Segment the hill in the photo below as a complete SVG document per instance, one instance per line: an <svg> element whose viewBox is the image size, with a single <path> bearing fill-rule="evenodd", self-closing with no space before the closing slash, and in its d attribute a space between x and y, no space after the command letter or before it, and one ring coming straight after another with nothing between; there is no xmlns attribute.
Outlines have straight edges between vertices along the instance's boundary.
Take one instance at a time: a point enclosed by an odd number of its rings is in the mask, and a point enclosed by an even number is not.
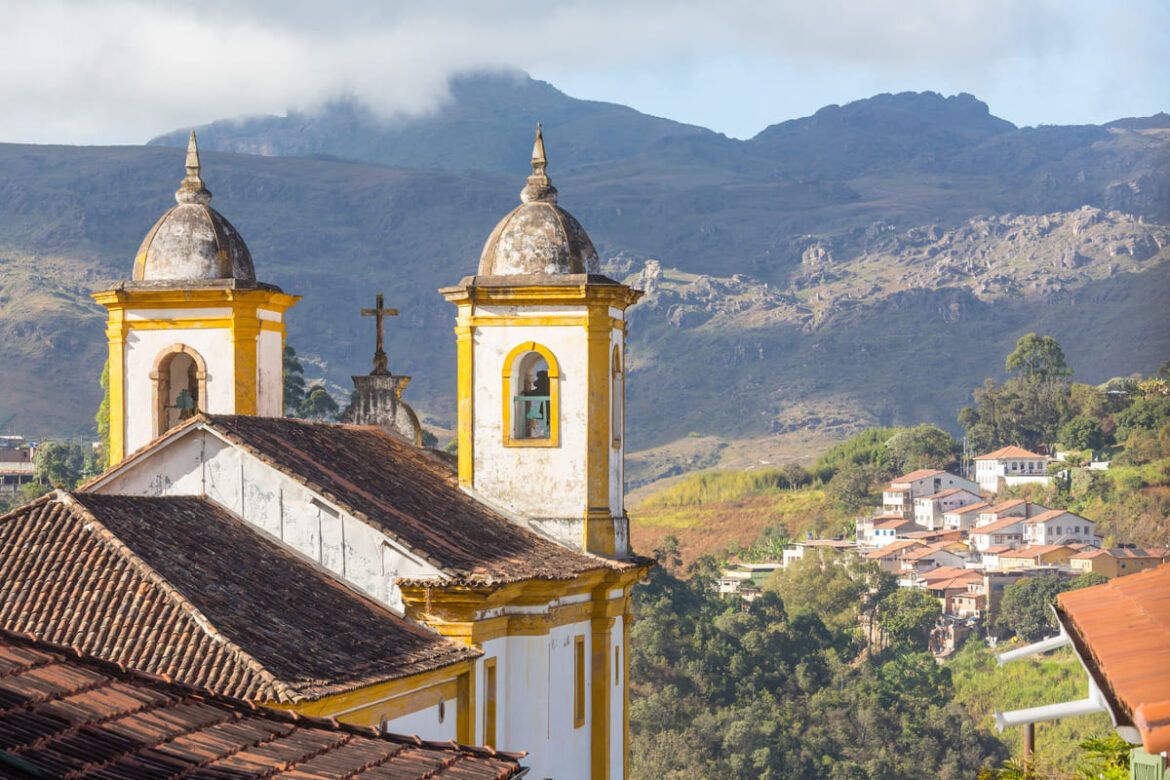
<svg viewBox="0 0 1170 780"><path fill-rule="evenodd" d="M953 411L1021 333L1037 329L1057 336L1085 381L1098 382L1124 370L1151 368L1170 355L1170 321L1162 303L1169 295L1170 123L1163 115L1100 127L1014 128L973 97L916 93L879 96L782 123L745 142L609 104L578 100L524 77L475 76L453 83L451 104L434 116L384 122L350 101L313 113L220 122L200 131L206 151L204 171L217 205L245 235L262 277L306 296L290 316L290 343L338 393L348 392L349 374L366 370L371 337L356 311L376 289L403 312L386 332L393 369L415 376L408 396L433 423L450 424L453 414L452 312L433 290L473 271L483 239L513 204L526 171L532 120L543 119L560 201L586 225L610 272L650 291L633 313L629 415L631 449L660 453L647 459L646 480L698 465L725 466L785 435L830 440L869 425L933 420L954 430ZM0 419L19 412L11 427L30 434L85 432L91 425L103 350L100 314L85 292L128 274L136 246L168 201L182 170L169 135L146 147L52 147L0 144ZM696 447L676 447L697 433Z"/></svg>

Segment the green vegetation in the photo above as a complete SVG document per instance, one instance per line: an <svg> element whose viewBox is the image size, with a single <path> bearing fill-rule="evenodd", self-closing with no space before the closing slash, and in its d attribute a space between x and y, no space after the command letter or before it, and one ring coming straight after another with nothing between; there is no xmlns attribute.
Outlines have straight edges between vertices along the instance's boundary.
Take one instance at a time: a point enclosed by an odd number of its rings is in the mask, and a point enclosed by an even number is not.
<svg viewBox="0 0 1170 780"><path fill-rule="evenodd" d="M289 416L317 420L336 420L340 411L339 406L325 388L323 381L317 381L310 386L306 385L303 366L294 348L286 343L283 354L283 375L285 414Z"/></svg>
<svg viewBox="0 0 1170 780"><path fill-rule="evenodd" d="M746 610L713 594L712 568L696 567L685 581L658 567L636 592L637 621L631 632L631 775L638 780L680 780L703 777L779 780L889 778L970 778L1007 758L1006 748L985 729L977 729L967 711L953 701L955 690L949 670L908 646L896 646L874 656L864 652L856 622L858 590L867 579L860 569L843 577L835 564L810 567L792 583L800 592L779 581ZM819 592L833 593L833 598L822 601ZM871 568L872 585L882 578ZM778 594L788 592L791 604Z"/></svg>
<svg viewBox="0 0 1170 780"><path fill-rule="evenodd" d="M1100 584L1109 580L1101 574L1085 573L1071 580L1052 574L1047 573L1014 582L1005 588L995 626L1008 630L1025 641L1032 642L1054 634L1058 627L1050 607L1054 604L1059 593Z"/></svg>
<svg viewBox="0 0 1170 780"><path fill-rule="evenodd" d="M99 472L105 469L108 464L108 455L110 447L110 403L109 380L109 360L103 366L99 381L102 392L102 399L94 418L97 432L101 445L101 449L98 459L97 468Z"/></svg>

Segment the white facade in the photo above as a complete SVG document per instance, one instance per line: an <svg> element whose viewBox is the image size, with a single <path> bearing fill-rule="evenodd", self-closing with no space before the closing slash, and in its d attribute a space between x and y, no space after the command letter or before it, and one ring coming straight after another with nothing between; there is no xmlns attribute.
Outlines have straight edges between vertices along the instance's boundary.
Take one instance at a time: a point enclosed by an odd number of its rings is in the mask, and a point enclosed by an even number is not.
<svg viewBox="0 0 1170 780"><path fill-rule="evenodd" d="M944 528L944 514L966 505L976 504L980 502L980 495L976 492L961 488L955 488L938 493L914 498L914 519L917 524L929 530L938 530Z"/></svg>
<svg viewBox="0 0 1170 780"><path fill-rule="evenodd" d="M1024 518L1006 518L997 522L975 528L971 532L969 538L969 544L981 553L989 548L1000 546L1018 547L1023 539Z"/></svg>
<svg viewBox="0 0 1170 780"><path fill-rule="evenodd" d="M515 320L552 321L586 317L586 306L536 307L511 306L476 306L477 323L473 333L473 432L474 474L472 486L477 496L566 546L581 549L585 518L589 510L607 511L614 520L616 558L628 554L628 525L625 519L623 473L624 448L622 398L613 403L615 391L622 391L623 372L614 372L612 354L616 349L624 362L624 312L610 307L612 321L604 366L590 365L590 332L579 323L515 326ZM559 442L553 447L538 441L509 440L504 410L518 389L501 378L517 369L507 362L522 359L526 344L540 347L552 354L556 363L556 400L553 410ZM607 488L604 506L590 506L590 420L588 412L591 392L603 392L610 397L604 420L594 422L603 426L604 439L593 451L603 457ZM602 374L590 376L591 369Z"/></svg>
<svg viewBox="0 0 1170 780"><path fill-rule="evenodd" d="M1039 455L1030 454L998 458L987 457L976 459L975 463L976 473L976 480L982 490L995 494L1001 489L1001 478L1005 485L1024 484L1030 482L1048 482L1046 471L1049 459Z"/></svg>
<svg viewBox="0 0 1170 780"><path fill-rule="evenodd" d="M1036 516L1023 524L1023 542L1030 545L1085 544L1099 545L1101 540L1095 533L1094 523L1071 512L1054 510Z"/></svg>

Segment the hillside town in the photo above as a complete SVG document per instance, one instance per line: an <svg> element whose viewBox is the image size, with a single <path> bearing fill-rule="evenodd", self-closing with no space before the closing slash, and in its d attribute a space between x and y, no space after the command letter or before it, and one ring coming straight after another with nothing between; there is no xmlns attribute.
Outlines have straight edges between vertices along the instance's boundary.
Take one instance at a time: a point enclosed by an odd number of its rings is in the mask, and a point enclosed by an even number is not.
<svg viewBox="0 0 1170 780"><path fill-rule="evenodd" d="M1068 453L1040 454L1015 446L1007 446L973 458L974 480L939 469L919 469L893 479L882 489L882 505L856 522L855 538L809 538L786 545L781 560L731 563L720 573L718 592L750 602L760 595L770 575L815 551L831 550L871 562L895 577L899 587L923 589L939 600L941 618L931 637L931 651L940 659L954 653L969 635L983 633L995 642L994 622L1006 587L1023 579L1045 574L1071 579L1089 573L1112 579L1150 569L1170 561L1170 547L1140 547L1124 542L1106 548L1092 521L1066 510L1003 495L1012 488L1064 479ZM1109 462L1092 460L1085 467L1095 470L1109 469Z"/></svg>

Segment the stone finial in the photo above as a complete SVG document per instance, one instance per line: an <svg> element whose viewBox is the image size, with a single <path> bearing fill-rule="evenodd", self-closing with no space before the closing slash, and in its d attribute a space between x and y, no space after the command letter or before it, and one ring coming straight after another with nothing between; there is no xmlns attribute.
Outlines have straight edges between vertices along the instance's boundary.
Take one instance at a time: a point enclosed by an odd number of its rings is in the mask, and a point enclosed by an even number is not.
<svg viewBox="0 0 1170 780"><path fill-rule="evenodd" d="M553 186L546 172L547 164L541 124L537 123L532 155L532 174L528 177L526 185L521 193L521 200L526 203L536 201L556 203L557 191Z"/></svg>
<svg viewBox="0 0 1170 780"><path fill-rule="evenodd" d="M190 134L185 164L186 174L175 194L177 202L206 204L211 201L211 193L206 187L201 177L201 165L195 132L193 129Z"/></svg>

